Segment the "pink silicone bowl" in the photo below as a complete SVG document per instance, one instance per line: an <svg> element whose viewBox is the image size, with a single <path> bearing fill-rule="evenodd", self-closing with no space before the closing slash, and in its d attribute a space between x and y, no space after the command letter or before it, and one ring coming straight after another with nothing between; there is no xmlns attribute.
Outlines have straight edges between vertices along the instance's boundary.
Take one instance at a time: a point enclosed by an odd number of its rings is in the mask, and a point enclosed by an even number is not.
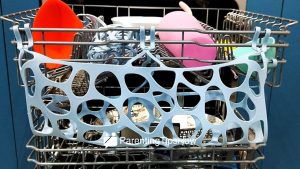
<svg viewBox="0 0 300 169"><path fill-rule="evenodd" d="M168 14L164 16L162 20L158 26L158 28L171 29L177 29L175 28L184 29L197 29L204 30L204 29L196 18L183 11L175 11ZM186 44L183 46L184 50L183 54L185 58L186 57L195 58L203 60L215 60L217 51L216 47L206 47L200 46L193 44ZM184 40L189 41L193 41L197 42L201 44L214 44L214 42L208 34L204 34L196 32L184 32ZM162 41L175 41L182 40L182 32L158 32L159 36ZM166 48L176 57L181 57L182 48L182 44L165 44ZM193 60L184 60L183 63L185 67L198 67L210 65L211 63L200 62Z"/></svg>

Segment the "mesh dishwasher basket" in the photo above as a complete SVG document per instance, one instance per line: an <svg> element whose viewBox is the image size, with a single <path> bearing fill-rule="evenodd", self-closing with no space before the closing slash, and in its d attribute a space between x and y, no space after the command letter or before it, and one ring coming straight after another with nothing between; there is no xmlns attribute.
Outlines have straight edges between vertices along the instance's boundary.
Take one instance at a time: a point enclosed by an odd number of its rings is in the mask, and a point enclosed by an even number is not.
<svg viewBox="0 0 300 169"><path fill-rule="evenodd" d="M36 163L37 167L64 168L99 168L108 166L112 168L167 168L172 167L193 168L258 168L256 162L264 158L260 150L267 138L267 119L264 86L279 87L281 82L283 66L285 62L284 49L289 46L282 37L289 34L288 27L297 23L297 21L249 12L229 9L192 9L207 16L201 22L206 31L189 29L173 30L133 28L96 28L92 20L85 21L85 29L29 28L38 9L28 10L0 17L15 24L13 29L16 39L13 43L18 50L17 63L22 80L21 85L25 87L28 116L34 136L27 146L33 150L28 160ZM161 45L166 43L182 44L193 44L218 49L216 60L200 60L184 56L180 58L168 57L168 51ZM91 59L86 57L89 47L97 45L101 46L111 44L138 44L138 53L130 58L124 49L121 57L112 56L106 59ZM175 31L183 33L188 31L209 34L214 40L215 44L197 44L191 41L161 41L155 37L155 31ZM45 55L33 52L31 48L33 44L38 45L73 45L72 59L64 60L54 60ZM85 13L90 8L115 9L117 15L131 15L133 10L160 10L164 14L177 8L151 7L136 7L88 5L70 5L76 12ZM39 31L43 33L71 31L76 33L73 42L41 41L33 41L30 33ZM139 38L132 40L125 39L103 42L91 41L96 34L110 31L119 31L122 35L130 31ZM234 59L234 51L236 47L254 49L255 61L246 56ZM182 60L193 60L212 63L211 67L183 68ZM208 25L210 16L216 16L216 27L219 27L220 13L227 13L223 25L223 30L217 30ZM265 51L271 48L275 49L277 56L273 59L266 58ZM48 70L45 65L50 63L62 65L58 69ZM124 60L126 64L120 65L111 64L114 59ZM266 44L271 35L275 40L275 44ZM239 66L247 67L247 72L240 71ZM127 14L123 14L125 8Z"/></svg>

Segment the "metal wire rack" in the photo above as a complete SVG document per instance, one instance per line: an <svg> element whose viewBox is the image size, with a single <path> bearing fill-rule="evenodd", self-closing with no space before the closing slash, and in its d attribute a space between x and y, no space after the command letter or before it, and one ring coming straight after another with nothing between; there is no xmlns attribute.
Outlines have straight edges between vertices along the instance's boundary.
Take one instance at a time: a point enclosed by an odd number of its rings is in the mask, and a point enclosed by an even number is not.
<svg viewBox="0 0 300 169"><path fill-rule="evenodd" d="M140 169L147 168L175 168L179 169L192 168L197 169L216 168L238 168L242 169L259 168L258 161L265 159L262 150L265 144L234 145L226 146L195 147L186 145L181 147L167 148L151 146L144 148L108 148L80 142L66 140L56 137L49 137L33 136L25 146L31 150L28 161L35 163L36 168L67 169L75 168L79 169L122 168L136 168ZM228 62L234 59L233 48L238 47L250 47L252 44L246 44L252 37L255 32L253 30L255 26L271 29L276 42L268 47L276 49L276 58L279 63L270 69L269 78L266 84L272 87L279 87L282 81L283 73L283 66L286 62L284 52L289 45L283 38L290 34L289 27L296 24L296 20L282 18L240 10L230 9L192 8L195 13L201 15L199 19L205 30L187 29L157 29L157 31L171 31L182 32L197 32L211 35L216 43L212 44L201 44L191 41L182 40L178 41L166 41L156 40L156 52L160 52L163 63L170 67L182 67L182 60L194 60L216 64ZM34 41L35 45L73 45L72 59L64 60L71 62L107 63L112 59L121 59L126 60L131 59L124 52L122 57L111 56L107 59L88 59L86 56L89 46L96 45L105 45L109 43L131 44L139 44L140 40L117 40L105 42L93 42L92 39L97 32L119 31L123 34L127 31L138 32L140 28L97 28L91 23L86 23L84 29L35 28L31 28L32 32L73 32L77 32L73 42L43 41ZM194 44L209 47L218 47L217 60L202 60L185 57L178 58L170 57L168 52L161 44ZM172 7L119 6L99 5L84 5L70 4L71 8L76 12L85 14L92 9L108 9L115 12L113 16L127 16L137 15L142 11L158 11L162 17L167 13L179 9ZM22 24L32 23L38 9L31 9L10 14L0 17L4 20L20 26L19 30L23 33L23 44L28 44ZM68 66L63 66L57 69L49 70L45 67L39 68L49 80L62 82L68 78L72 69ZM82 71L74 80L72 86L72 91L81 97L87 92L89 77ZM246 75L233 66L220 72L229 79L225 82L233 88ZM111 77L108 73L98 79L96 87L105 92L110 92L118 87L114 86L114 81L108 81ZM207 106L208 113L220 119L225 119L224 106L221 102L214 102ZM193 72L188 75L194 84L207 84L212 75L209 70L200 74ZM32 109L32 114L35 127L38 130L46 124L41 113L38 109ZM64 94L59 89L47 88L43 94ZM28 71L27 85L34 90L35 81L31 78L32 74ZM194 131L179 128L178 135L185 136ZM182 102L182 107L191 108L189 104L193 98L186 100L179 98ZM235 130L228 134L233 139L242 133ZM27 53L22 59L23 64L33 57ZM66 108L71 105L67 103L59 102L59 108ZM69 125L70 121L59 121L62 128ZM88 108L97 109L104 105L92 104ZM129 88L135 89L137 84L131 83ZM145 86L139 90L146 91L149 87ZM164 87L168 87L168 83L163 80ZM89 119L91 124L95 123L95 119ZM258 82L254 75L253 82ZM188 90L182 86L181 91ZM103 13L92 13L97 16ZM11 41L16 46L16 40ZM262 38L265 32L261 32ZM46 98L45 103L50 102ZM207 133L207 139L211 138ZM108 18L104 15L103 20ZM224 19L222 13L226 14ZM215 29L222 27L222 30ZM237 96L231 99L236 100ZM23 86L21 80L19 84ZM20 59L16 56L15 60Z"/></svg>
<svg viewBox="0 0 300 169"><path fill-rule="evenodd" d="M201 46L218 47L218 55L216 60L197 60L201 62L207 62L217 64L227 62L233 59L232 54L232 48L237 47L249 47L252 45L244 43L252 39L254 32L253 30L255 26L259 26L263 28L268 28L272 30L272 34L276 40L276 43L268 46L276 48L276 58L278 61L278 65L273 68L266 84L275 87L279 87L281 84L283 76L283 66L286 61L284 54L284 50L288 47L288 43L284 41L284 37L290 34L289 27L298 24L296 20L289 19L233 9L198 8L192 8L195 14L199 13L201 17L199 19L206 31L191 29L182 30L182 29L163 30L157 29L157 31L171 31L186 32L199 32L211 35L217 43L213 44L197 44L196 42L183 40L170 42L166 41L156 41L157 44L165 44L169 43L176 44L196 44ZM46 32L78 32L78 33L73 42L37 41L33 43L37 45L74 45L72 59L73 62L99 62L99 60L93 60L77 57L86 55L86 48L90 45L105 45L105 43L93 42L91 42L91 37L97 32L103 32L111 30L128 31L139 31L139 28L123 28L95 29L91 25L84 27L87 29L69 29L47 28L31 28L31 32L42 32L43 35ZM179 9L175 7L157 7L135 6L121 6L99 5L85 5L71 4L72 9L78 13L85 13L97 8L108 9L116 12L111 16L127 16L136 15L147 12L157 11L157 15L163 16L168 12ZM18 12L3 16L0 18L11 23L20 25L32 22L39 8ZM106 43L139 43L138 39L129 41L123 40L118 41L111 41ZM218 30L207 24L211 24L219 28L221 23L223 24L222 30ZM223 20L221 13L226 13L223 23L219 20ZM192 60L196 60L193 58L182 57L181 60L187 59ZM162 57L161 59L175 60L175 58L166 58ZM13 45L17 43L12 40ZM24 44L28 43L25 39ZM25 29L21 28L19 29L22 31ZM94 14L99 16L99 13ZM24 63L26 59L24 56ZM122 59L127 59L123 57Z"/></svg>
<svg viewBox="0 0 300 169"><path fill-rule="evenodd" d="M76 168L80 169L91 168L95 169L106 168L136 168L140 169L147 168L175 168L179 169L184 168L195 168L199 169L214 168L239 168L243 169L254 168L258 168L258 162L264 159L262 148L266 145L262 144L248 146L250 145L240 145L220 147L191 147L191 146L172 148L165 148L152 146L145 148L106 148L84 143L64 140L54 137L43 137L33 136L25 146L31 150L28 161L35 163L37 169L44 168L63 169Z"/></svg>

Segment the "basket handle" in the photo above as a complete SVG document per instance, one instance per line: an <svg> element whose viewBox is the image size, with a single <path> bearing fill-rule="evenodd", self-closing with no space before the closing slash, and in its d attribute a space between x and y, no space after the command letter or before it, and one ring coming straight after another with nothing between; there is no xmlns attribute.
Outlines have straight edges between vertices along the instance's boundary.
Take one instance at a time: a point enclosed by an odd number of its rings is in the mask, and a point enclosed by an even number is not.
<svg viewBox="0 0 300 169"><path fill-rule="evenodd" d="M259 27L255 27L255 32L252 39L252 48L257 51L261 51L260 50L257 46L257 43L261 32L261 28Z"/></svg>
<svg viewBox="0 0 300 169"><path fill-rule="evenodd" d="M15 37L17 44L17 49L20 50L23 48L22 40L19 30L19 25L13 25L12 29L15 36Z"/></svg>
<svg viewBox="0 0 300 169"><path fill-rule="evenodd" d="M21 69L22 59L24 55L25 52L24 51L23 43L19 29L19 25L15 25L12 27L13 33L14 33L17 44L17 49L19 50L19 54L17 59L18 63L18 67L20 71Z"/></svg>
<svg viewBox="0 0 300 169"><path fill-rule="evenodd" d="M150 51L150 50L155 48L155 27L153 26L151 26L150 31L150 45L148 46L147 47L145 42L146 38L146 35L145 28L146 27L142 26L140 28L139 38L140 42L140 47L143 51L131 59L127 61L126 65L130 65L136 60L144 56L145 55L147 56L146 61L146 62L152 59L155 62L161 67L167 67L160 61L159 57L155 57Z"/></svg>
<svg viewBox="0 0 300 169"><path fill-rule="evenodd" d="M273 68L277 67L278 61L276 58L270 59L265 56L265 52L269 49L267 47L271 33L271 30L269 29L265 29L265 35L262 39L262 43L261 52L264 54L262 54L265 58L267 60L266 64L267 62L267 67L269 68ZM269 60L272 60L272 62L269 62Z"/></svg>
<svg viewBox="0 0 300 169"><path fill-rule="evenodd" d="M145 32L145 28L146 27L142 26L140 28L140 48L144 50L150 50L155 48L155 27L153 26L151 26L150 31L150 46L146 46L145 41L146 37Z"/></svg>
<svg viewBox="0 0 300 169"><path fill-rule="evenodd" d="M255 27L255 31L254 35L252 39L252 48L257 51L260 52L265 52L267 51L267 47L269 39L271 34L271 30L269 29L265 29L265 34L263 38L262 37L261 46L262 44L261 48L257 47L258 41L260 36L261 30L261 28L259 27Z"/></svg>
<svg viewBox="0 0 300 169"><path fill-rule="evenodd" d="M266 52L267 51L267 47L269 39L271 34L271 30L269 29L265 29L265 35L262 39L262 45L261 50L262 52Z"/></svg>
<svg viewBox="0 0 300 169"><path fill-rule="evenodd" d="M24 23L25 33L27 38L28 44L29 45L24 45L24 49L28 49L33 47L33 39L32 34L30 29L30 25L31 24L27 23L25 25Z"/></svg>
<svg viewBox="0 0 300 169"><path fill-rule="evenodd" d="M22 62L23 57L25 52L24 50L26 50L32 47L33 47L33 39L30 28L30 24L29 23L25 23L24 26L24 28L28 43L27 45L23 45L23 42L21 34L20 35L19 25L15 25L12 27L13 33L14 33L17 44L17 49L20 51L18 57L18 64L19 70L21 70Z"/></svg>

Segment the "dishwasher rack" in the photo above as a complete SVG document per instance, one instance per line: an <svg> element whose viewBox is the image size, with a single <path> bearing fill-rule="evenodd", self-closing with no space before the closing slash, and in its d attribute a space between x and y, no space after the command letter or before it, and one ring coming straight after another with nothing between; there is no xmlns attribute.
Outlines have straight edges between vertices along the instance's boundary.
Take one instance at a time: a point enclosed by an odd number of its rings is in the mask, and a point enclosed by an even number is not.
<svg viewBox="0 0 300 169"><path fill-rule="evenodd" d="M237 168L243 169L252 168L259 168L258 166L259 162L265 158L262 151L264 144L250 145L238 145L218 147L219 146L205 147L195 147L191 146L171 148L156 147L138 148L106 148L89 144L78 142L63 140L56 137L45 137L33 136L29 141L26 146L31 152L28 158L28 161L35 163L37 169L82 169L123 168L131 169L132 168L144 169L153 168L172 168L176 169L189 168Z"/></svg>
<svg viewBox="0 0 300 169"><path fill-rule="evenodd" d="M273 16L247 11L233 9L201 8L191 8L194 13L199 13L200 17L199 19L202 26L206 29L205 33L211 35L219 44L202 44L205 46L218 47L218 53L217 60L202 60L203 62L214 63L223 63L234 58L225 58L225 55L232 55L232 49L235 47L250 47L249 43L248 45L243 44L251 40L254 33L253 29L257 26L261 27L262 29L267 28L272 29L272 34L276 40L276 44L268 45L268 47L276 47L276 57L278 65L273 67L266 84L271 87L280 87L283 76L283 67L286 62L285 54L285 50L289 45L284 38L290 34L289 28L299 22L295 20ZM142 13L157 11L157 16L163 16L168 12L179 10L181 9L177 7L158 7L136 6L123 6L101 5L93 5L72 4L68 5L77 13L85 14L86 11L93 10L93 14L98 15L100 19L106 18L98 12L93 9L105 9L109 11L112 16L129 16L142 15ZM73 43L59 43L64 44L72 45L75 47L72 55L73 59L77 59L85 50L87 45L92 45L88 41L94 33L104 31L95 30L90 24L87 30L54 29L42 28L30 28L34 32L43 32L77 31L78 33ZM21 25L32 22L39 8L17 12L0 17L2 20L7 21L14 25ZM193 29L180 30L172 29L172 31L181 32L204 32ZM50 42L46 43L42 41L34 43L36 44L44 45L49 44L57 44L54 42ZM181 42L170 42L175 44L179 43L188 44L193 44L193 42L183 41ZM218 30L213 27L217 27L220 27L221 19L224 19L222 29ZM80 48L85 48L79 53L74 50ZM81 40L87 43L76 43L76 40ZM156 43L163 44L168 42L156 41ZM18 73L19 84L23 86ZM220 15L225 13L226 14L224 18ZM22 33L25 30L21 27ZM139 41L135 41L134 43L139 43ZM11 42L16 45L15 41ZM135 31L139 29L131 29ZM127 41L123 41L124 44Z"/></svg>
<svg viewBox="0 0 300 169"><path fill-rule="evenodd" d="M84 142L65 139L53 136L41 136L37 134L32 137L26 146L31 152L27 161L34 162L37 168L78 168L82 169L91 168L174 168L182 169L187 168L239 168L243 169L254 168L259 168L258 162L264 159L263 150L265 140L258 143L223 145L209 145L202 147L188 145L176 146L167 148L150 145L142 148L135 148L123 147L111 148ZM190 41L165 41L155 40L155 45L159 47L161 53L169 53L161 46L166 43L183 44L194 44L209 47L216 47L218 51L216 60L199 60L185 57L177 58L165 56L160 58L161 62L170 67L181 68L183 60L194 60L211 63L217 65L234 63L233 50L237 47L251 47L251 44L246 44L257 32L253 31L256 26L262 27L259 38L265 37L267 33L266 28L271 29L272 35L275 39L275 44L266 46L276 49L276 59L268 60L268 77L265 82L268 87L279 87L282 81L283 73L283 66L286 62L284 52L289 45L284 38L290 34L289 27L296 24L295 20L277 17L245 11L230 9L192 8L194 13L199 13L204 17L200 18L202 26L207 30L203 31L192 29L180 29L164 30L156 29L160 31L193 32L209 34L215 40L216 44L200 44ZM22 45L27 45L31 43L27 38L26 31L47 33L48 32L62 32L66 31L77 32L73 42L60 42L34 41L34 45L73 45L72 59L66 60L58 60L58 63L66 62L79 64L88 63L103 64L109 60L91 59L86 58L88 47L92 45L105 45L100 43L90 42L96 33L111 31L119 31L123 33L127 31L140 32L140 28L116 28L100 29L93 27L92 22L86 23L84 29L33 28L25 29L24 25L33 21L38 9L34 9L1 16L1 19L11 22L20 33L22 40ZM168 7L147 7L96 5L86 5L70 4L71 8L78 13L86 13L91 9L113 9L115 16L130 16L135 15L140 11L160 11L162 16L171 11L178 10L178 8ZM220 70L220 78L230 75L229 79L222 82L232 88L240 85L242 81L248 74L240 71L234 65L230 65L228 69ZM39 68L47 79L56 82L63 82L69 77L72 70L71 66L66 65L54 70L48 70L44 67ZM224 120L227 114L224 102L219 100L210 103L204 108L212 118ZM72 91L81 96L86 93L89 83L87 73L78 73L72 84ZM41 110L29 107L28 112L31 116L34 130L41 131L45 125L49 125ZM199 85L208 84L207 79L212 79L212 72L208 71L202 72L200 77L196 72L192 72L187 79L192 79L194 84ZM109 93L122 87L115 85L114 81L108 81L112 77L106 74L97 81L106 84L100 87L103 93ZM235 129L221 137L217 137L218 141L223 141L227 139L236 139L242 137L249 139L259 132L252 135L253 131L249 130L249 136L242 136L241 130ZM187 86L180 86L180 92L190 92L192 98L179 97L182 107L188 109L196 107L190 103L195 99ZM19 83L29 91L34 89L36 81L32 77L32 72L21 72L29 77ZM263 94L264 85L256 75L251 75L248 80L253 91L259 87ZM189 133L197 137L201 132L198 127L198 133L192 129L184 129L178 128L175 132L180 138ZM20 60L18 53L16 59L18 72L20 66L32 59L32 54L25 53ZM61 89L47 88L48 94L60 95L64 93ZM91 103L86 106L90 109L100 109L104 107L103 103ZM60 129L68 128L71 124L65 119L58 122ZM140 44L139 40L128 41L123 39L118 41L112 41L108 43L121 43L126 44L131 43ZM60 109L70 109L70 103L62 101L58 103ZM207 132L203 139L203 143L209 142L213 136L212 132ZM222 13L226 13L222 30L214 29L219 26ZM230 101L241 101L238 94L231 96ZM142 93L149 90L150 86L145 86L139 89ZM240 111L233 112L241 119L245 120ZM170 87L167 81L161 79L163 87ZM133 90L137 88L136 84L129 84L128 89ZM90 124L97 123L97 119L88 119ZM92 140L99 135L93 133L88 139ZM213 92L219 89L214 85L209 91ZM161 106L164 110L169 110L169 106L165 104ZM126 56L118 59L128 60L131 58ZM211 16L215 17L215 24L210 20ZM17 39L11 42L17 47ZM262 65L263 60L259 60L257 64ZM266 129L267 124L262 124L262 128ZM45 104L51 101L44 99ZM106 107L111 111L114 107ZM120 116L116 116L114 120L118 120ZM19 73L17 79L22 79ZM93 14L99 16L99 12ZM256 47L262 47L259 43ZM176 124L172 124L175 129Z"/></svg>

